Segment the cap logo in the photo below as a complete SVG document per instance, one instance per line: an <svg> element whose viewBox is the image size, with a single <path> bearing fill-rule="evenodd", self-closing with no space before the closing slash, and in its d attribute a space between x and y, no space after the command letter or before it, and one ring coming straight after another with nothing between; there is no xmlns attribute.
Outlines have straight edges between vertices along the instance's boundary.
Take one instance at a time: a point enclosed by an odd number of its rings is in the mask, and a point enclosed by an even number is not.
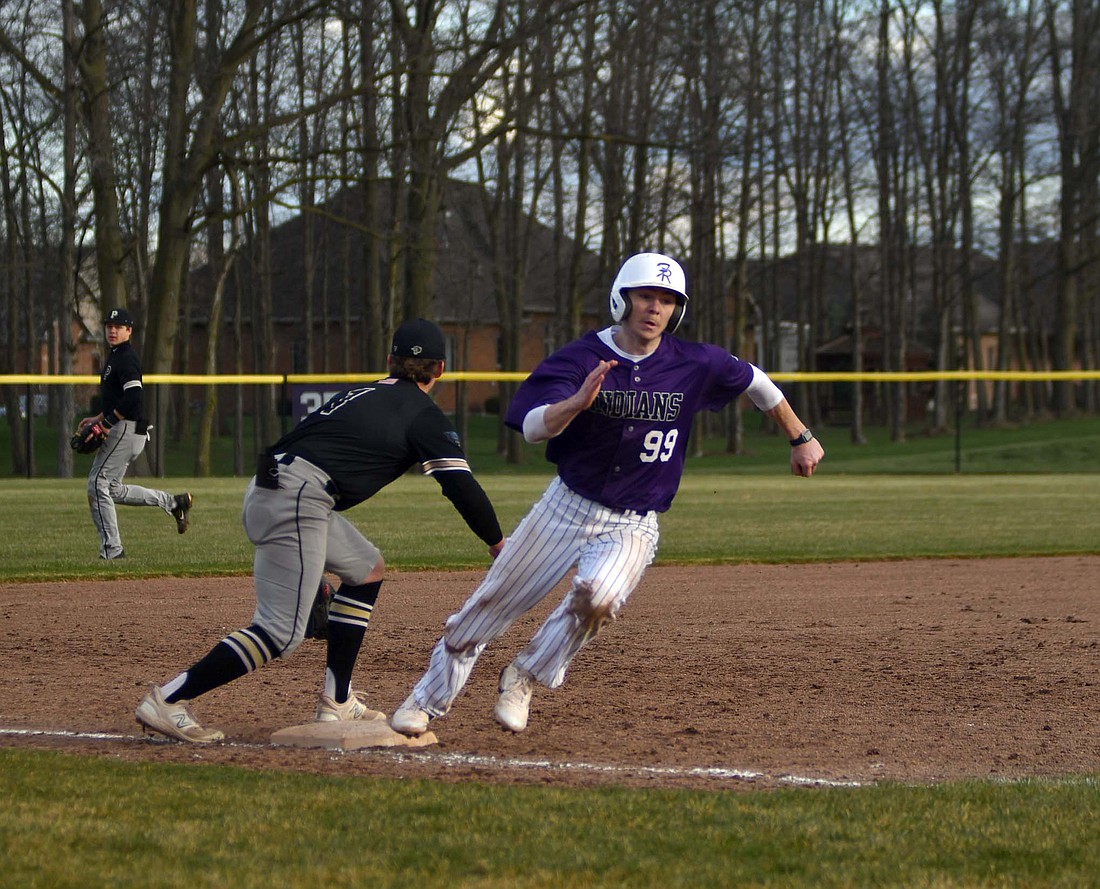
<svg viewBox="0 0 1100 889"><path fill-rule="evenodd" d="M413 345L410 350L414 356L419 356L424 349L418 345Z"/></svg>
<svg viewBox="0 0 1100 889"><path fill-rule="evenodd" d="M671 266L665 262L660 262L657 266L657 278L664 283L671 283L672 275Z"/></svg>

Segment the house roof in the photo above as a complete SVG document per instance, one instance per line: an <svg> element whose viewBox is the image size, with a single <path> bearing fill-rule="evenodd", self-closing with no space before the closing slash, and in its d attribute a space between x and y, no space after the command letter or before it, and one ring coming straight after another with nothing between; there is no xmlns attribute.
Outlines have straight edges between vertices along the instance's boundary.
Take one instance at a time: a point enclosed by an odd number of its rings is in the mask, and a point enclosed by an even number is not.
<svg viewBox="0 0 1100 889"><path fill-rule="evenodd" d="M826 329L819 332L822 337L841 337L851 324L853 280L850 269L853 258L856 264L856 279L861 290L864 328L871 329L881 322L880 248L876 245L859 246L853 251L849 245L838 244L821 247L817 268L799 270L797 256L748 263L748 281L753 303L770 318L792 319L798 316L798 293L809 293L809 279L821 287ZM1018 245L1016 262L1026 284L1021 300L1022 310L1013 309L1008 323L1048 335L1053 329L1057 291L1057 245L1052 241ZM930 248L914 248L912 254L914 267L910 276L911 295L906 306L911 341L918 347L933 348L938 326L937 311L933 301L933 256ZM1003 301L998 260L980 252L972 253L970 279L977 306L977 326L981 332L994 332L999 326ZM957 326L963 317L957 282L948 298L954 301L950 319ZM836 346L827 342L820 347L827 352ZM954 256L958 268L959 253Z"/></svg>
<svg viewBox="0 0 1100 889"><path fill-rule="evenodd" d="M494 196L475 183L446 180L438 225L433 316L440 323L495 324L498 320L495 279L496 264L486 207ZM854 256L857 279L863 294L865 327L879 323L881 250L876 245L860 246L853 251L848 245L827 245L819 249L817 267L800 267L797 256L748 262L749 287L754 304L764 308L769 318L792 319L799 316L799 293L807 294L811 280L821 287L823 337L841 336L850 322L853 284L850 264ZM366 223L360 186L348 186L309 212L319 265L314 276L313 316L342 317L345 299L353 319L360 316ZM560 254L569 252L572 242L556 238L552 229L526 213L520 216L529 247L523 285L526 314L558 314L565 284ZM276 322L293 323L303 317L305 215L296 212L271 230L272 306ZM1023 301L1029 310L1020 323L1035 329L1052 329L1056 252L1048 242L1022 249L1020 259L1032 283ZM914 346L933 347L938 324L932 298L932 251L926 247L912 251L910 338ZM997 261L981 253L972 254L971 281L977 304L979 329L996 330L1000 314L1001 297ZM582 310L587 314L604 317L609 274L595 254L585 250L582 259ZM213 285L208 267L192 270L193 319L207 318ZM372 230L384 234L394 227L392 181L381 179ZM226 317L231 316L236 299L235 280L232 276L226 287ZM955 293L954 324L962 318ZM250 259L243 255L238 261L246 271Z"/></svg>
<svg viewBox="0 0 1100 889"><path fill-rule="evenodd" d="M434 319L440 322L471 323L496 323L498 316L494 284L495 262L485 203L492 198L477 185L449 179L445 187L437 232ZM326 307L330 318L340 318L347 298L351 317L358 317L363 284L363 253L367 241L361 188L347 187L309 212L319 265L314 274L314 317L320 317ZM298 212L271 230L272 309L275 322L293 322L301 319L305 273L304 252L306 216ZM524 283L524 310L528 313L557 314L566 282L556 260L554 231L526 214L522 223L529 227L528 258ZM582 309L587 313L605 312L606 283L599 280L598 257L586 251L582 258ZM191 271L194 319L207 319L214 282L210 269L206 265ZM387 179L381 185L372 231L384 233L393 229L392 189ZM230 317L236 300L236 282L232 275L225 288L225 314ZM243 254L238 260L247 271L249 258ZM572 249L568 239L562 249Z"/></svg>

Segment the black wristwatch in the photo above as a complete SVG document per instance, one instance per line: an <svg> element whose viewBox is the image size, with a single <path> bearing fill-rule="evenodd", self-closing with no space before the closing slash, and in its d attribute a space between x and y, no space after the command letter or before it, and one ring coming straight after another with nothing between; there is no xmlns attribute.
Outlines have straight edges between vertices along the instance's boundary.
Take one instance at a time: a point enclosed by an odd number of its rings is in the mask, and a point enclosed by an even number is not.
<svg viewBox="0 0 1100 889"><path fill-rule="evenodd" d="M805 444L814 439L813 433L807 428L797 437L789 440L789 444L793 447Z"/></svg>

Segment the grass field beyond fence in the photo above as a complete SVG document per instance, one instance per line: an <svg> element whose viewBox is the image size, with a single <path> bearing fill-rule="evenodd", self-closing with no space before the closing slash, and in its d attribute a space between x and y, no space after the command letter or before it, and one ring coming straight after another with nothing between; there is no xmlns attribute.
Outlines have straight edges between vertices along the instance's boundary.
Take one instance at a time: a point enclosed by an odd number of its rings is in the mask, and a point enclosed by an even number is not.
<svg viewBox="0 0 1100 889"><path fill-rule="evenodd" d="M1100 472L1100 418L1085 417L1065 420L1043 420L1005 426L976 426L971 418L964 421L960 429L933 433L922 425L909 428L903 441L894 441L883 427L866 427L864 444L852 444L849 428L828 426L816 430L827 451L825 469L832 474L944 474ZM726 440L716 436L693 442L687 470L726 471L742 474L772 473L783 464L786 442L765 424L760 414L746 413L741 454L729 454ZM465 446L473 466L480 472L502 471L511 474L539 474L547 471L540 447L526 447L522 464L507 464L497 452L498 432L496 416L474 415L469 420ZM155 474L168 477L190 477L196 473L194 439L177 440L170 436L164 443L164 470ZM34 446L36 460L34 476L48 478L57 476L57 433L39 417ZM216 437L211 444L211 477L234 476L234 442L231 436ZM0 475L26 476L25 470L16 474L12 465L10 431L6 422L0 422ZM244 474L251 475L256 447L249 424L244 432ZM86 476L92 458L77 456L73 473Z"/></svg>

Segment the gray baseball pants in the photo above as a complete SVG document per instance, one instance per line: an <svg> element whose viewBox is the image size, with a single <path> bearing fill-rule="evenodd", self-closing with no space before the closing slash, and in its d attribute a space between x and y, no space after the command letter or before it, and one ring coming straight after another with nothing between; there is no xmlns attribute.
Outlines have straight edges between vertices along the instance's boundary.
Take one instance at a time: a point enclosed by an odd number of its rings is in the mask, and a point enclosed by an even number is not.
<svg viewBox="0 0 1100 889"><path fill-rule="evenodd" d="M363 583L381 559L381 552L335 509L336 500L330 477L309 461L294 457L290 463L279 462L279 489L258 486L254 477L246 487L241 518L248 539L254 546L254 577L256 607L252 621L271 637L277 657L287 658L303 641L309 613L324 571L329 571L351 586Z"/></svg>
<svg viewBox="0 0 1100 889"><path fill-rule="evenodd" d="M116 503L131 506L157 506L171 516L175 503L173 495L165 491L124 484L122 480L129 467L143 451L149 437L148 433L137 433L135 421L122 419L110 429L107 439L96 453L87 481L87 493L92 519L100 537L100 558L111 559L123 552L117 521Z"/></svg>

